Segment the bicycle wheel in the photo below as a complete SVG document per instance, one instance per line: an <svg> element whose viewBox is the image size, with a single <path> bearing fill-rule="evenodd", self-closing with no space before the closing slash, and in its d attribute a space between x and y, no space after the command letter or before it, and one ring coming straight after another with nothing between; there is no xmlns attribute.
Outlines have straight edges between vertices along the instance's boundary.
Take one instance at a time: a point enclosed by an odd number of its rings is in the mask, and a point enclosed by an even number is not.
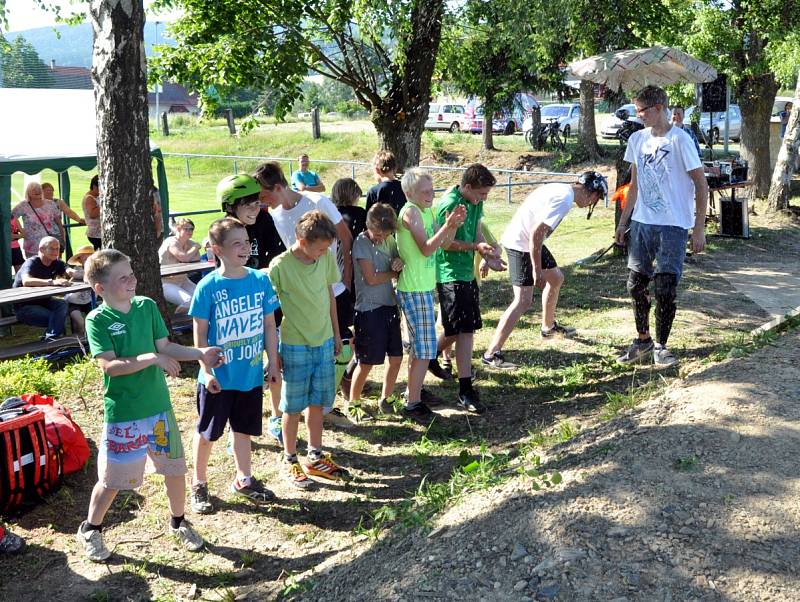
<svg viewBox="0 0 800 602"><path fill-rule="evenodd" d="M527 130L524 134L524 139L527 144L532 148L534 148L534 129L529 129L531 130Z"/></svg>
<svg viewBox="0 0 800 602"><path fill-rule="evenodd" d="M565 151L565 143L563 139L559 134L558 130L551 130L551 139L553 146L557 149L561 151Z"/></svg>

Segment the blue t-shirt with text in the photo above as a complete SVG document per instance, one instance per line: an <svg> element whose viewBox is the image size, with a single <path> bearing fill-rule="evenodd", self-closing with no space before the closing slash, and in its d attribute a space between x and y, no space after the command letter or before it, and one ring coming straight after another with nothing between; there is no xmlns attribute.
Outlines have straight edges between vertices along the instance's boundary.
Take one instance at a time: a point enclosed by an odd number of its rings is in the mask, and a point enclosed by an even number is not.
<svg viewBox="0 0 800 602"><path fill-rule="evenodd" d="M278 298L268 277L265 273L245 267L247 274L241 278L224 278L217 269L204 277L198 284L194 293L189 312L192 317L208 320L208 345L222 347L227 362L212 371L224 390L248 391L263 385L263 373L262 356L264 349L264 316L272 313L279 308ZM204 385L204 372L201 368L198 379Z"/></svg>

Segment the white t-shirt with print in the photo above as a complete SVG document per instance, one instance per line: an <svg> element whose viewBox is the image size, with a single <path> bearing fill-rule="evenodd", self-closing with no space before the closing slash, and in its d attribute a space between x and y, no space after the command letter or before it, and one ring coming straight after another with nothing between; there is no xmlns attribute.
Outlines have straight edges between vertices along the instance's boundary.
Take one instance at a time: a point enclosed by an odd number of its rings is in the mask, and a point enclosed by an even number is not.
<svg viewBox="0 0 800 602"><path fill-rule="evenodd" d="M573 206L574 198L574 192L570 184L553 183L542 185L528 195L511 220L501 238L501 243L505 248L523 252L529 252L530 234L538 224L543 223L550 227L553 232Z"/></svg>
<svg viewBox="0 0 800 602"><path fill-rule="evenodd" d="M672 126L663 137L652 136L651 127L636 132L630 137L625 155L625 161L636 164L637 184L637 196L632 219L643 224L676 226L687 229L694 225L694 208L695 186L687 172L702 166L691 137L682 129Z"/></svg>
<svg viewBox="0 0 800 602"><path fill-rule="evenodd" d="M313 210L320 210L336 225L342 221L341 213L327 196L309 191L304 191L298 203L291 209L287 210L280 206L269 211L282 242L288 250L296 241L295 226L302 216L306 213ZM340 273L340 281L333 285L333 293L336 297L346 289L341 280ZM329 250L336 258L337 251L337 239L333 240Z"/></svg>

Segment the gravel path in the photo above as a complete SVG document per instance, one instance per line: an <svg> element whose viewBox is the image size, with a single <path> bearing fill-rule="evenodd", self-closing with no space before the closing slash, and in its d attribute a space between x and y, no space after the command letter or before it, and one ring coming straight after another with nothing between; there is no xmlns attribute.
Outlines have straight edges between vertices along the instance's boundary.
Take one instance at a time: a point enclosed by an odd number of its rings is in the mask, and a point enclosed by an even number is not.
<svg viewBox="0 0 800 602"><path fill-rule="evenodd" d="M795 331L748 357L729 360L694 374L668 388L663 395L610 422L598 422L567 443L552 450L549 461L561 471L565 481L556 488L536 493L524 479L516 478L498 489L471 495L439 518L431 535L412 533L393 535L377 545L363 544L330 559L326 575L313 578L318 587L304 595L306 600L564 600L645 601L724 600L800 600L800 484L796 460L800 452L800 392L797 385L800 334Z"/></svg>

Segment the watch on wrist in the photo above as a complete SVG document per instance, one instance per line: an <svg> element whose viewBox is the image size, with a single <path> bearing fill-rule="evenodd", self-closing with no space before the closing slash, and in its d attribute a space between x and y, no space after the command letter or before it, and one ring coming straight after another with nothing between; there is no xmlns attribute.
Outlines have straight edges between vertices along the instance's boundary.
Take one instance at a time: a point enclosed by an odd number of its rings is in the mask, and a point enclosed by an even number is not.
<svg viewBox="0 0 800 602"><path fill-rule="evenodd" d="M51 279L48 279L48 283L51 287L52 286L54 285L54 281L53 278L49 278Z"/></svg>

